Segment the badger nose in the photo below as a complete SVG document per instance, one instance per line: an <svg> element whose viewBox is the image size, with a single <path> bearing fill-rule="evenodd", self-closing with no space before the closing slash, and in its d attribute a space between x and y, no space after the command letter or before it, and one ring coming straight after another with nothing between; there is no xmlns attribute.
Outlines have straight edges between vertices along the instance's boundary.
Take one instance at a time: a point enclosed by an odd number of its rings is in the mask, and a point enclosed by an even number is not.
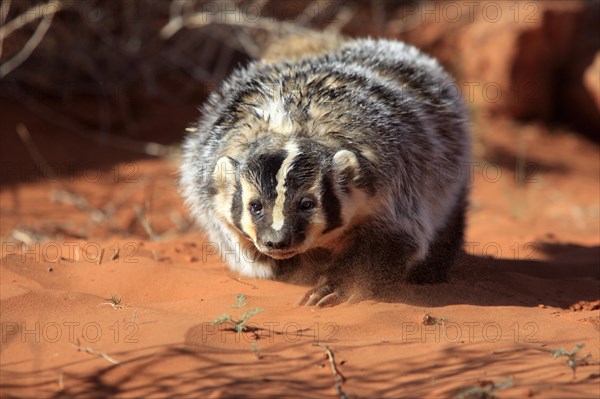
<svg viewBox="0 0 600 399"><path fill-rule="evenodd" d="M268 248L274 250L280 249L284 249L290 246L291 242L291 236L287 234L283 234L282 232L271 232L265 235L263 239L264 245Z"/></svg>
<svg viewBox="0 0 600 399"><path fill-rule="evenodd" d="M290 238L285 238L287 239L276 241L266 241L265 245L270 249L284 249L288 247L290 243Z"/></svg>

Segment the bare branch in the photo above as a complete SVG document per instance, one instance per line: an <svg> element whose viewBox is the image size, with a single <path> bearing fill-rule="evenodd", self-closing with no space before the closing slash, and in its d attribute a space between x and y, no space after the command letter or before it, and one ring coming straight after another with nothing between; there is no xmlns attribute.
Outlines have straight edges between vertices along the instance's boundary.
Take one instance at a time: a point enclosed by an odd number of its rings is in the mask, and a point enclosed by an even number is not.
<svg viewBox="0 0 600 399"><path fill-rule="evenodd" d="M16 127L16 131L19 137L24 144L30 156L36 165L46 178L50 180L55 180L58 175L56 171L50 166L31 137L30 133L26 126L20 123Z"/></svg>
<svg viewBox="0 0 600 399"><path fill-rule="evenodd" d="M0 32L1 32L3 27L5 26L5 22L9 11L10 10L11 2L13 0L6 0L1 4L0 5ZM4 34L0 33L0 58L1 58L4 38Z"/></svg>
<svg viewBox="0 0 600 399"><path fill-rule="evenodd" d="M14 18L6 24L4 24L10 5L10 0L5 6L4 2L0 8L0 22L2 22L2 26L0 26L0 42L15 31L28 24L40 18L45 20L53 18L54 14L64 8L60 0L51 0L50 2L43 4L39 4L29 9L17 17Z"/></svg>
<svg viewBox="0 0 600 399"><path fill-rule="evenodd" d="M335 387L339 395L340 399L347 399L347 394L342 390L341 383L345 382L346 379L337 368L333 352L327 345L320 343L316 343L313 345L317 345L323 348L326 352L331 368L335 383Z"/></svg>
<svg viewBox="0 0 600 399"><path fill-rule="evenodd" d="M79 339L77 341L77 345L73 344L70 344L74 347L79 351L83 351L87 353L101 357L113 364L119 364L119 361L116 360L110 356L103 352L96 351L94 350L90 347L81 345Z"/></svg>
<svg viewBox="0 0 600 399"><path fill-rule="evenodd" d="M244 27L254 29L260 29L272 32L310 32L310 30L302 27L294 23L283 21L271 21L253 13L244 13L237 8L235 12L227 12L216 15L205 12L200 12L185 16L178 16L170 20L160 31L160 36L165 40L171 37L182 28L199 28L211 25L224 25Z"/></svg>
<svg viewBox="0 0 600 399"><path fill-rule="evenodd" d="M25 20L29 18L32 20L43 17L33 34L21 50L13 57L1 65L0 66L0 78L3 78L29 58L31 54L39 44L45 35L51 24L55 14L60 8L60 2L54 0L44 5L40 5L38 12L32 15L26 14L27 18L18 17L12 20L11 22L0 29L0 42L14 30L6 29L15 25L19 27L25 24L21 19ZM41 8L53 6L48 12L40 12ZM14 24L12 23L18 21Z"/></svg>

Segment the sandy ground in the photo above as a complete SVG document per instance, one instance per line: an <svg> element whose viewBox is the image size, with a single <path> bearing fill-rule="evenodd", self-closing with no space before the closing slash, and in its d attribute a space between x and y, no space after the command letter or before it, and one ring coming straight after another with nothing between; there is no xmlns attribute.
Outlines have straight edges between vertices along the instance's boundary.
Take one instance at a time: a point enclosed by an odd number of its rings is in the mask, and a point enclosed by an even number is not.
<svg viewBox="0 0 600 399"><path fill-rule="evenodd" d="M550 132L536 125L519 126L505 120L486 123L486 135L477 139L478 162L473 167L473 187L464 255L453 270L449 283L436 286L401 286L393 303L369 301L320 309L293 306L306 287L234 276L209 249L209 241L191 226L175 187L176 159L132 160L59 131L43 136L34 134L49 128L31 117L28 126L41 152L62 168L57 179L40 176L20 140L13 141L15 163L3 160L3 174L9 173L0 193L2 250L0 300L2 334L0 386L2 397L114 396L125 397L342 397L482 397L491 390L498 398L600 398L599 152L597 146L568 132ZM228 312L234 319L251 308L260 308L240 334L210 322ZM586 344L572 359L577 366L575 374L567 364L568 356L552 358L553 349L572 350L576 344ZM15 116L4 124L2 135L14 137ZM232 308L238 294L246 295L247 306ZM26 250L16 242L30 242ZM94 159L108 162L91 166Z"/></svg>

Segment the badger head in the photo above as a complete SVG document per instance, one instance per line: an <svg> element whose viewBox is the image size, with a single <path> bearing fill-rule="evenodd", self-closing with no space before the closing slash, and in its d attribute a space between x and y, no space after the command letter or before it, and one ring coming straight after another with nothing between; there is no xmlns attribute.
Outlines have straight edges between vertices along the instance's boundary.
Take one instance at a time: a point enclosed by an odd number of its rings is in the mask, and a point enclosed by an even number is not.
<svg viewBox="0 0 600 399"><path fill-rule="evenodd" d="M360 171L360 165L354 152L346 149L331 149L314 142L291 139L278 145L263 143L250 147L243 160L234 159L226 156L218 159L213 175L217 192L221 194L214 197L219 202L215 208L220 216L251 241L259 252L275 259L287 259L314 248L329 248L349 224L357 211L356 200L357 190L354 183Z"/></svg>

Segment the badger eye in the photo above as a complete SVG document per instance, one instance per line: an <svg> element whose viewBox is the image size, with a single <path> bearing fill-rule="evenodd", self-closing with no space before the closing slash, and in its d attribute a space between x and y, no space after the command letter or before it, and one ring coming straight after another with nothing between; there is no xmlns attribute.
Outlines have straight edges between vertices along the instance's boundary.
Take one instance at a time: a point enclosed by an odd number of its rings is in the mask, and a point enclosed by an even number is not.
<svg viewBox="0 0 600 399"><path fill-rule="evenodd" d="M315 203L311 198L305 197L303 198L302 198L299 205L300 205L300 209L305 211L313 209L315 207Z"/></svg>
<svg viewBox="0 0 600 399"><path fill-rule="evenodd" d="M260 215L263 209L263 207L260 201L252 201L249 206L249 208L250 212L254 215Z"/></svg>

